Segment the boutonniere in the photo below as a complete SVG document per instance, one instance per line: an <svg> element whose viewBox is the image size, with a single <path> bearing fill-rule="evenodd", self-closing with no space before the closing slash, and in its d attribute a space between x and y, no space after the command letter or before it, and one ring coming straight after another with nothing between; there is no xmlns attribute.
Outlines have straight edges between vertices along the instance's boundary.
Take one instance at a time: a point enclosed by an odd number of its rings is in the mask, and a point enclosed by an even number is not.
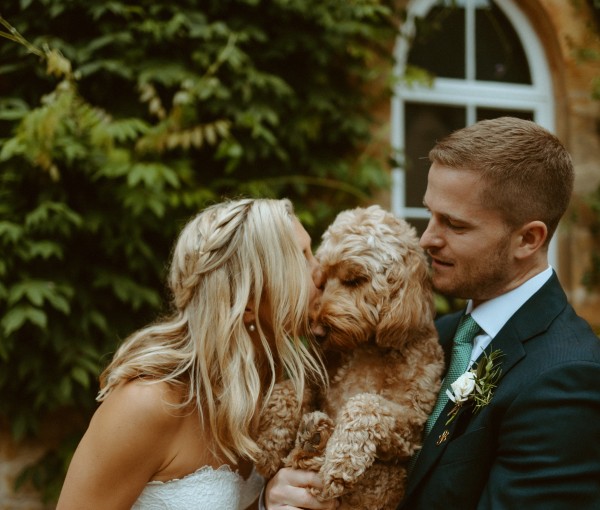
<svg viewBox="0 0 600 510"><path fill-rule="evenodd" d="M501 370L497 365L497 359L504 355L500 350L496 350L487 355L484 353L482 358L474 368L461 375L456 381L451 384L452 391L446 390L449 399L455 403L455 405L448 414L447 426L457 415L462 406L471 403L474 405L474 413L476 413L488 404L491 400L499 378L501 374Z"/></svg>

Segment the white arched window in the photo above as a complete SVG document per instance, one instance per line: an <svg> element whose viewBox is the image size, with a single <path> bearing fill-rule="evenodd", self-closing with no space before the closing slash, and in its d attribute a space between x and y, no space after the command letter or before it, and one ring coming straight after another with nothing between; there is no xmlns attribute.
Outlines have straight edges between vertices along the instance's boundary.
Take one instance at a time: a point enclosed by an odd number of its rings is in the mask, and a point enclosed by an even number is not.
<svg viewBox="0 0 600 510"><path fill-rule="evenodd" d="M434 78L431 84L411 84L399 79L392 103L392 146L396 155L396 166L392 171L391 207L394 213L409 220L421 232L426 226L429 214L422 206L429 165L427 155L436 140L455 130L483 119L509 115L530 119L554 132L554 118L552 81L544 52L536 34L515 0L411 0L407 7L407 17L396 45L397 76L404 77L409 66L426 70ZM556 250L554 239L549 250L551 263L556 266Z"/></svg>

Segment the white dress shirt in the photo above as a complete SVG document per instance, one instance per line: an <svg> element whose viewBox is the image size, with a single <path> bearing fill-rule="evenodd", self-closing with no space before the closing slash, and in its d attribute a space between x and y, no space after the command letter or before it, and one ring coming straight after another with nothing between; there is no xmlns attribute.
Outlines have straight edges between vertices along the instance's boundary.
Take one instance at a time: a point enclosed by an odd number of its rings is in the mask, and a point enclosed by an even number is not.
<svg viewBox="0 0 600 510"><path fill-rule="evenodd" d="M517 310L547 282L553 273L553 267L549 266L545 270L528 280L518 287L506 293L482 303L474 309L472 300L468 301L466 310L482 329L482 333L474 338L469 367L473 364Z"/></svg>

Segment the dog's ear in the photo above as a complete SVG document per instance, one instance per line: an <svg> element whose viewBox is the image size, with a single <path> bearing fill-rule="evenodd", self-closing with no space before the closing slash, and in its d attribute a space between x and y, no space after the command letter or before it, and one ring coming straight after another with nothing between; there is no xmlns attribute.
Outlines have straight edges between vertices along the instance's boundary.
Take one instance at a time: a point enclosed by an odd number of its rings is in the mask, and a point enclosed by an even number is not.
<svg viewBox="0 0 600 510"><path fill-rule="evenodd" d="M385 298L380 311L380 318L376 333L377 344L383 347L401 348L409 340L414 341L435 335L433 293L429 277L427 264L424 254L411 249L405 256L403 261L395 262L388 268L387 279L389 293Z"/></svg>

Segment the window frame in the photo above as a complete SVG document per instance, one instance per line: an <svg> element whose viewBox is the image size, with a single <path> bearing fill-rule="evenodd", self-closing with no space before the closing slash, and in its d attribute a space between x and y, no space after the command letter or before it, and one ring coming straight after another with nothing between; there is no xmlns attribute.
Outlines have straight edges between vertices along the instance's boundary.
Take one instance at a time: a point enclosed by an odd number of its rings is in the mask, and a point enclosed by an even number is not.
<svg viewBox="0 0 600 510"><path fill-rule="evenodd" d="M544 49L529 20L513 0L494 0L519 36L531 73L531 85L515 84L475 80L475 6L483 0L456 0L456 3L466 8L465 46L466 58L466 79L435 78L430 86L416 84L409 87L400 77L404 76L410 41L415 32L415 18L424 18L439 0L410 0L407 6L407 16L396 42L394 53L396 63L394 75L398 78L391 104L391 147L398 165L391 169L391 207L393 214L406 219L429 219L429 214L424 207L406 207L406 179L403 158L405 143L405 104L413 102L458 106L466 108L467 126L476 122L476 108L497 108L532 111L534 121L550 131L555 132L554 93L551 72ZM556 267L557 261L556 235L551 242L549 250L550 263Z"/></svg>

